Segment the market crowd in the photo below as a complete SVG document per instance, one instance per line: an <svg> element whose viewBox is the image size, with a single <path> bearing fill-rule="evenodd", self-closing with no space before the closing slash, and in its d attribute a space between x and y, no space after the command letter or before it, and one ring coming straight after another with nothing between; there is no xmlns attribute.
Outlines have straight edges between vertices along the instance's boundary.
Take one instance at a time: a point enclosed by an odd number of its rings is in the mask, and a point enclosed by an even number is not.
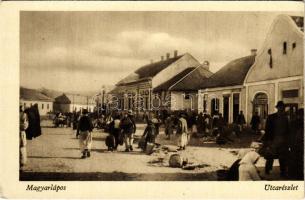
<svg viewBox="0 0 305 200"><path fill-rule="evenodd" d="M188 112L184 111L171 113L162 111L156 112L144 112L140 119L130 110L126 111L116 111L109 113L89 113L85 108L81 112L65 113L56 113L54 120L55 127L63 126L66 127L72 127L75 132L78 139L81 153L81 158L85 159L91 156L92 136L92 132L94 128L102 128L109 134L106 139L106 144L109 151L116 151L119 145L125 145L125 152L134 151L134 138L138 121L143 121L146 125L139 143L139 147L146 151L152 151L153 147L157 145L155 141L160 132L160 126L164 127L164 131L167 139L171 140L173 135L179 136L179 142L177 150L182 151L186 149L191 136L196 136L199 138L210 137L214 137L217 144L221 145L234 141L229 137L232 133L238 138L242 136L246 127L245 117L242 111L235 118L233 124L227 124L224 119L221 113L215 112L212 116L206 113L202 113ZM262 180L255 165L260 157L264 157L266 161L265 170L265 174L269 174L273 167L273 163L274 159L279 159L281 176L299 180L303 180L303 160L304 150L303 145L304 141L303 130L304 124L303 109L299 109L293 116L288 118L285 108L284 102L280 101L276 104L277 112L269 115L264 127L256 111L253 115L250 124L252 134L264 134L258 140L262 145L252 151L240 151L238 158L232 165L228 174L229 180ZM39 114L37 105L24 110L20 106L20 167L26 163L26 139L31 139L41 135L41 131Z"/></svg>

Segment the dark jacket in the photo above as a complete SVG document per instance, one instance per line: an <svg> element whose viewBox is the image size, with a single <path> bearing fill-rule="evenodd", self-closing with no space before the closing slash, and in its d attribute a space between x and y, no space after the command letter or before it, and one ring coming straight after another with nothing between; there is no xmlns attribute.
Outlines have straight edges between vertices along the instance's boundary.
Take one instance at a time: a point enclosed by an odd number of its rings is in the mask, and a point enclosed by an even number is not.
<svg viewBox="0 0 305 200"><path fill-rule="evenodd" d="M289 124L287 116L283 115L285 114L280 115L277 113L276 113L269 115L267 118L265 128L265 134L263 138L263 141L268 142L268 141L272 141L277 138L280 137L284 139L288 139L289 129Z"/></svg>
<svg viewBox="0 0 305 200"><path fill-rule="evenodd" d="M85 115L83 115L80 119L78 125L78 131L87 131L91 132L93 129L93 125L91 120L89 116Z"/></svg>
<svg viewBox="0 0 305 200"><path fill-rule="evenodd" d="M136 125L134 120L133 117L129 116L128 117L124 117L121 121L120 127L123 131L124 133L131 134L136 132Z"/></svg>

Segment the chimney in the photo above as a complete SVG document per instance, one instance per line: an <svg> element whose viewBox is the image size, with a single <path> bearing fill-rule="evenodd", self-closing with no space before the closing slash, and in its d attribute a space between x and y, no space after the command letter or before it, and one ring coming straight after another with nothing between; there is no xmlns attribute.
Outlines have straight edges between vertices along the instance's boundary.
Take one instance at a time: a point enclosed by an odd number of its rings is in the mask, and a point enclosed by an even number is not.
<svg viewBox="0 0 305 200"><path fill-rule="evenodd" d="M164 56L161 56L161 61L165 60L164 59Z"/></svg>
<svg viewBox="0 0 305 200"><path fill-rule="evenodd" d="M175 59L178 55L178 51L176 49L174 52L174 57Z"/></svg>
<svg viewBox="0 0 305 200"><path fill-rule="evenodd" d="M166 59L169 59L170 57L170 53L166 53Z"/></svg>
<svg viewBox="0 0 305 200"><path fill-rule="evenodd" d="M254 55L254 57L257 53L257 49L251 49L251 55Z"/></svg>
<svg viewBox="0 0 305 200"><path fill-rule="evenodd" d="M209 65L210 65L209 61L204 61L202 65L203 67L204 68L208 70L209 70Z"/></svg>

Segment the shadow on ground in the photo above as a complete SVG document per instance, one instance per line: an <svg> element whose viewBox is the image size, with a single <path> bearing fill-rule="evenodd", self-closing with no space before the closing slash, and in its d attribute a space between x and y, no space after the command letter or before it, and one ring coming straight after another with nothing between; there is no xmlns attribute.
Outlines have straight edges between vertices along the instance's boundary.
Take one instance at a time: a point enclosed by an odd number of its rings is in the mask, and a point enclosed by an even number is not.
<svg viewBox="0 0 305 200"><path fill-rule="evenodd" d="M81 159L78 157L68 157L70 156L64 157L57 157L43 156L28 156L28 158L32 158L45 159L53 158L68 159Z"/></svg>
<svg viewBox="0 0 305 200"><path fill-rule="evenodd" d="M193 173L195 174L187 173L126 173L120 172L104 173L100 172L88 173L69 173L47 172L20 172L20 181L213 181L217 180L217 176L215 172L201 173Z"/></svg>

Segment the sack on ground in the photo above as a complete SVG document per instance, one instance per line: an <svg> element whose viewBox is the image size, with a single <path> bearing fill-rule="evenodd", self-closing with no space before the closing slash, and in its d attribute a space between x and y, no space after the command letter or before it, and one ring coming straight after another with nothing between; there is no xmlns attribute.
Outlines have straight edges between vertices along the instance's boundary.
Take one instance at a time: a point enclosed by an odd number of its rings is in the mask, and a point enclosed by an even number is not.
<svg viewBox="0 0 305 200"><path fill-rule="evenodd" d="M115 144L115 139L113 135L108 135L106 138L105 142L107 147L110 148L114 148Z"/></svg>
<svg viewBox="0 0 305 200"><path fill-rule="evenodd" d="M138 148L142 148L140 149L144 150L145 144L145 137L141 137L139 141L138 142Z"/></svg>
<svg viewBox="0 0 305 200"><path fill-rule="evenodd" d="M151 155L154 151L155 144L151 143L147 143L146 147L145 152L147 155Z"/></svg>
<svg viewBox="0 0 305 200"><path fill-rule="evenodd" d="M185 157L185 159L183 158L178 154L172 154L170 157L169 162L169 166L175 168L180 168L188 163L188 161Z"/></svg>

